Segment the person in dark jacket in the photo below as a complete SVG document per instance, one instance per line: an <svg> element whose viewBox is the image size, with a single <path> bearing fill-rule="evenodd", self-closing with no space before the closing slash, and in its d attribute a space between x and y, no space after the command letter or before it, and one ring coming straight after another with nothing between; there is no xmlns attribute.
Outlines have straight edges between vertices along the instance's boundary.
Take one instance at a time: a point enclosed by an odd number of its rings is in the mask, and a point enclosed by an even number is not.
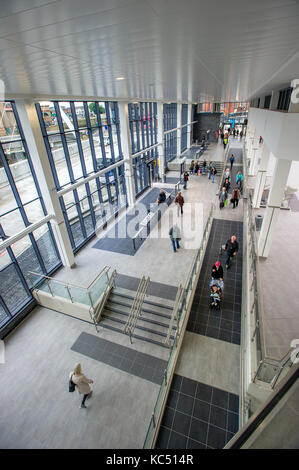
<svg viewBox="0 0 299 470"><path fill-rule="evenodd" d="M157 201L156 201L158 205L166 201L166 196L165 192L161 189L158 197Z"/></svg>
<svg viewBox="0 0 299 470"><path fill-rule="evenodd" d="M240 196L240 191L238 187L235 187L232 194L232 197L231 201L233 205L233 209L234 208L237 206L238 206L239 201L241 194Z"/></svg>
<svg viewBox="0 0 299 470"><path fill-rule="evenodd" d="M214 182L216 173L217 173L216 167L214 165L211 171L212 181L213 184Z"/></svg>
<svg viewBox="0 0 299 470"><path fill-rule="evenodd" d="M235 158L233 154L232 154L230 158L231 168L232 169Z"/></svg>
<svg viewBox="0 0 299 470"><path fill-rule="evenodd" d="M195 172L196 176L198 176L198 172L200 167L199 168L199 163L200 162L196 161L194 169L194 174Z"/></svg>
<svg viewBox="0 0 299 470"><path fill-rule="evenodd" d="M239 248L239 244L238 243L235 235L232 235L230 239L226 242L225 248L227 253L226 266L226 267L228 270L230 266L230 262L237 253Z"/></svg>
<svg viewBox="0 0 299 470"><path fill-rule="evenodd" d="M204 160L202 164L202 173L205 174L206 172L207 163L205 159Z"/></svg>
<svg viewBox="0 0 299 470"><path fill-rule="evenodd" d="M225 202L227 199L227 192L225 186L224 188L223 186L222 191L219 195L219 206L220 210L224 207L225 203Z"/></svg>
<svg viewBox="0 0 299 470"><path fill-rule="evenodd" d="M226 178L224 183L223 186L224 187L225 187L226 192L228 192L230 187L230 183L228 178Z"/></svg>
<svg viewBox="0 0 299 470"><path fill-rule="evenodd" d="M186 189L187 189L187 182L189 179L189 175L187 171L185 171L183 177L184 184L183 188Z"/></svg>
<svg viewBox="0 0 299 470"><path fill-rule="evenodd" d="M211 278L216 279L223 280L223 269L220 262L218 260L212 268Z"/></svg>
<svg viewBox="0 0 299 470"><path fill-rule="evenodd" d="M182 216L183 214L183 210L184 200L183 196L182 196L180 191L179 191L175 199L175 204L176 204L178 209L178 213L177 215L179 216L180 211Z"/></svg>

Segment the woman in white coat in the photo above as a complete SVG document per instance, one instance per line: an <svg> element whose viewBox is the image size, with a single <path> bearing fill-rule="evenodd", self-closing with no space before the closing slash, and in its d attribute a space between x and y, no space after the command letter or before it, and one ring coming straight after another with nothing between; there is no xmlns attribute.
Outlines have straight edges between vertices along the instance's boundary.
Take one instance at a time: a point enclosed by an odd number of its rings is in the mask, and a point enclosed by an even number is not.
<svg viewBox="0 0 299 470"><path fill-rule="evenodd" d="M85 402L87 397L90 397L92 392L90 388L89 384L95 382L91 379L88 379L82 372L81 364L77 363L73 371L72 373L71 371L70 377L72 381L77 387L79 394L83 394L82 402L80 408L86 408Z"/></svg>

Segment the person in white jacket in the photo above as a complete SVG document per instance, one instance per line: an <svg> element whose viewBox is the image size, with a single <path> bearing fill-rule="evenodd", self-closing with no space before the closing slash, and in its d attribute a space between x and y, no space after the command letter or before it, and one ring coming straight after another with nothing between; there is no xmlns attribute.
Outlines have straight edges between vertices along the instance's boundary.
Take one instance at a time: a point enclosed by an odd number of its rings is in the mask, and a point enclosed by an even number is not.
<svg viewBox="0 0 299 470"><path fill-rule="evenodd" d="M92 392L90 387L89 384L95 382L91 379L88 379L82 372L82 368L80 363L77 363L74 369L70 374L70 378L72 381L77 387L79 394L83 394L82 402L81 403L80 408L86 408L85 402L87 398L91 396Z"/></svg>

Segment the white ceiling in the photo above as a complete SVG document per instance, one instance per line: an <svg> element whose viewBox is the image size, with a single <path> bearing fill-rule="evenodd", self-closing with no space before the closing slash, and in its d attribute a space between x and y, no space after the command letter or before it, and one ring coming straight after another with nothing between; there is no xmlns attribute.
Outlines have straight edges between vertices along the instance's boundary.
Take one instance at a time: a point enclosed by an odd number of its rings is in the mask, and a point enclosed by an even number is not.
<svg viewBox="0 0 299 470"><path fill-rule="evenodd" d="M299 78L299 1L294 0L58 0L0 0L0 78L4 81L6 93L15 94L90 96L120 98L136 98L193 101L213 99L217 101L246 100L260 92L265 92L282 85L287 85L295 78ZM118 76L124 76L126 80L116 81Z"/></svg>

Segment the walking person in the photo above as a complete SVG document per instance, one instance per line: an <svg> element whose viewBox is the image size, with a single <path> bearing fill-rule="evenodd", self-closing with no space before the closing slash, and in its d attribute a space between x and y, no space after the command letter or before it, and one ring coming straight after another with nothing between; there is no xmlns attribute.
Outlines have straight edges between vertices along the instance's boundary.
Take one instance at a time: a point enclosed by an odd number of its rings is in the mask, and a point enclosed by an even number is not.
<svg viewBox="0 0 299 470"><path fill-rule="evenodd" d="M225 183L224 181L223 187L225 188L226 192L228 192L230 188L230 183L229 178L225 178Z"/></svg>
<svg viewBox="0 0 299 470"><path fill-rule="evenodd" d="M224 178L227 179L231 180L230 179L230 170L228 167L225 172Z"/></svg>
<svg viewBox="0 0 299 470"><path fill-rule="evenodd" d="M232 171L234 161L235 159L234 155L232 154L230 158L231 168Z"/></svg>
<svg viewBox="0 0 299 470"><path fill-rule="evenodd" d="M240 139L242 139L243 135L243 131L241 129L240 135Z"/></svg>
<svg viewBox="0 0 299 470"><path fill-rule="evenodd" d="M187 182L189 179L189 175L187 171L185 171L183 175L184 186L182 187L185 189L187 189Z"/></svg>
<svg viewBox="0 0 299 470"><path fill-rule="evenodd" d="M212 183L214 183L215 177L216 173L217 175L217 171L215 167L216 166L213 166L211 171Z"/></svg>
<svg viewBox="0 0 299 470"><path fill-rule="evenodd" d="M228 137L226 133L223 140L224 149L225 149L228 141Z"/></svg>
<svg viewBox="0 0 299 470"><path fill-rule="evenodd" d="M209 162L207 166L208 175L208 179L212 178L211 177L212 163L213 162Z"/></svg>
<svg viewBox="0 0 299 470"><path fill-rule="evenodd" d="M240 190L240 191L242 195L243 183L243 176L241 172L242 171L239 171L236 176L236 184Z"/></svg>
<svg viewBox="0 0 299 470"><path fill-rule="evenodd" d="M205 174L206 173L206 169L207 163L205 158L202 164L202 173Z"/></svg>
<svg viewBox="0 0 299 470"><path fill-rule="evenodd" d="M184 199L180 192L179 191L175 199L175 203L177 206L177 214L179 217L179 214L183 215L183 211Z"/></svg>
<svg viewBox="0 0 299 470"><path fill-rule="evenodd" d="M220 211L225 205L225 203L227 199L227 192L224 186L222 189L222 191L219 195L219 201L220 201L219 205Z"/></svg>
<svg viewBox="0 0 299 470"><path fill-rule="evenodd" d="M159 194L158 198L156 202L158 205L166 201L166 196L165 192L161 189L159 193Z"/></svg>
<svg viewBox="0 0 299 470"><path fill-rule="evenodd" d="M233 205L233 208L237 207L239 202L240 196L241 196L240 191L238 187L235 187L233 191L232 197L231 201Z"/></svg>
<svg viewBox="0 0 299 470"><path fill-rule="evenodd" d="M198 176L199 166L199 161L196 161L194 169L194 174L195 172L196 176Z"/></svg>
<svg viewBox="0 0 299 470"><path fill-rule="evenodd" d="M229 269L231 260L232 260L235 255L236 257L237 251L238 253L239 246L235 235L232 235L230 239L226 242L225 248L227 252L226 267L228 269Z"/></svg>
<svg viewBox="0 0 299 470"><path fill-rule="evenodd" d="M176 223L174 226L170 228L169 232L170 238L171 239L174 252L176 252L176 250L180 248L180 246L179 242L181 239L181 233L179 228Z"/></svg>
<svg viewBox="0 0 299 470"><path fill-rule="evenodd" d="M91 379L88 379L82 372L82 368L80 363L77 363L74 369L70 374L70 378L71 380L77 387L79 394L83 395L82 401L80 407L81 408L86 408L85 402L88 397L89 399L92 394L91 388L90 388L89 384L95 382Z"/></svg>
<svg viewBox="0 0 299 470"><path fill-rule="evenodd" d="M190 164L189 170L192 175L194 172L194 160L192 160Z"/></svg>
<svg viewBox="0 0 299 470"><path fill-rule="evenodd" d="M212 270L211 276L214 280L215 279L223 280L223 269L220 262L218 261L213 265Z"/></svg>

